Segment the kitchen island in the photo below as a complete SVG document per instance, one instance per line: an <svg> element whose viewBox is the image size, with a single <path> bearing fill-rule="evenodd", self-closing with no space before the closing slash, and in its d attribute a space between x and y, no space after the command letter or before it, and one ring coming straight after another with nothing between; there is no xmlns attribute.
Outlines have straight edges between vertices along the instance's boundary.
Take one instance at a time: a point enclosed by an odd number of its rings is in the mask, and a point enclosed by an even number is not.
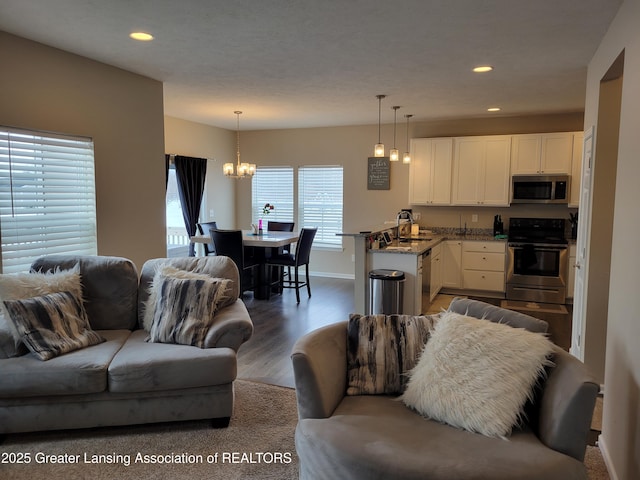
<svg viewBox="0 0 640 480"><path fill-rule="evenodd" d="M397 234L397 226L386 224L368 231L355 233L344 233L340 235L354 238L355 246L355 277L354 300L356 313L369 313L369 271L377 269L388 269L404 271L405 275L403 306L403 313L416 315L427 311L433 292L437 292L441 286L453 287L453 291L464 290L463 273L459 258L456 265L450 265L446 271L442 266L445 255L443 242L454 241L457 245L461 255L462 241L473 242L495 241L505 245L505 240L494 238L490 231L470 232L471 233L457 232L453 229L435 229L431 232L421 231L420 235L399 239L395 238ZM386 231L393 239L391 243L381 248L377 248L377 239L381 238ZM454 282L446 281L451 272L460 278ZM432 271L424 272L423 265L435 265ZM475 284L467 282L473 291L479 290ZM493 287L499 290L504 289L503 282ZM500 275L504 276L504 270Z"/></svg>

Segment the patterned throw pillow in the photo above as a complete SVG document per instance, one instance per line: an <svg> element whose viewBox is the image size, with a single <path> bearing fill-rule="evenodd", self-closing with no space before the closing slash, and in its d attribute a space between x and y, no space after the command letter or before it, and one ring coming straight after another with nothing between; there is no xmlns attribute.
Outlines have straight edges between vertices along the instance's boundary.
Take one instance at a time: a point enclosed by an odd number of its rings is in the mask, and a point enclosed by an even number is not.
<svg viewBox="0 0 640 480"><path fill-rule="evenodd" d="M402 398L404 403L426 417L487 436L506 438L521 418L526 401L532 399L535 384L545 371L545 367L553 364L549 359L555 347L543 334L450 312L443 312L417 365L410 373L410 379Z"/></svg>
<svg viewBox="0 0 640 480"><path fill-rule="evenodd" d="M21 300L3 301L10 319L19 334L22 341L37 358L44 361L63 354L105 341L99 334L90 329L88 319L82 301L70 292L60 292Z"/></svg>
<svg viewBox="0 0 640 480"><path fill-rule="evenodd" d="M378 394L401 394L407 383L406 373L414 367L430 335L430 330L439 315L418 316L402 315L374 315L366 316L351 314L348 324L347 348L348 366L348 380L347 395Z"/></svg>
<svg viewBox="0 0 640 480"><path fill-rule="evenodd" d="M214 315L225 289L224 284L213 278L202 279L162 277L159 281L157 300L154 311L154 317L147 341L152 342L182 344L204 348L204 341L207 333L214 321Z"/></svg>
<svg viewBox="0 0 640 480"><path fill-rule="evenodd" d="M164 265L156 272L149 288L149 296L145 303L145 307L143 317L143 328L148 332L151 330L159 300L161 286L165 278L171 278L201 280L210 283L218 283L221 287L220 291L217 296L217 302L214 306L213 313L223 306L228 297L228 293L231 282L231 279L213 277L205 273L200 273L179 269L169 265Z"/></svg>
<svg viewBox="0 0 640 480"><path fill-rule="evenodd" d="M20 338L20 334L16 330L14 324L10 320L3 301L8 300L19 300L58 292L69 291L78 299L82 299L82 290L79 263L71 269L67 270L56 269L55 271L5 274L0 274L0 358L9 358L26 354L28 350Z"/></svg>

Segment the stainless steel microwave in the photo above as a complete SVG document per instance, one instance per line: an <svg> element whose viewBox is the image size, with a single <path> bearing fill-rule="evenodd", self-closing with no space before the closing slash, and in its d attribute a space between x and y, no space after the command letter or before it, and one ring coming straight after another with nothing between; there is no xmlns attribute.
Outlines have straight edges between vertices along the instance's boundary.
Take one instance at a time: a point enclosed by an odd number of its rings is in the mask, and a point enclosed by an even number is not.
<svg viewBox="0 0 640 480"><path fill-rule="evenodd" d="M511 204L534 203L567 204L569 199L570 176L566 175L512 175Z"/></svg>

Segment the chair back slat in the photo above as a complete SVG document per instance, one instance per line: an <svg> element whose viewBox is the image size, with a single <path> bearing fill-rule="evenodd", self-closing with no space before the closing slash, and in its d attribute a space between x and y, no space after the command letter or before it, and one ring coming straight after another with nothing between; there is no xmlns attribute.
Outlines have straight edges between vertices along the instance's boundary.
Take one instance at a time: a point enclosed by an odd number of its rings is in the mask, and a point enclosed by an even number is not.
<svg viewBox="0 0 640 480"><path fill-rule="evenodd" d="M267 231L275 231L294 232L295 222L268 221L267 226Z"/></svg>

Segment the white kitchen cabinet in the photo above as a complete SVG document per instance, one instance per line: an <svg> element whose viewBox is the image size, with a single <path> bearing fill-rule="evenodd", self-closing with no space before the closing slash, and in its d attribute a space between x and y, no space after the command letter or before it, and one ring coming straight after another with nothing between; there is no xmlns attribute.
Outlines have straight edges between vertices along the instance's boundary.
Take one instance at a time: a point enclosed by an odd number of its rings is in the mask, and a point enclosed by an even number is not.
<svg viewBox="0 0 640 480"><path fill-rule="evenodd" d="M480 291L501 292L505 292L505 266L506 256L505 243L492 241L462 241L462 265L463 289Z"/></svg>
<svg viewBox="0 0 640 480"><path fill-rule="evenodd" d="M453 193L452 204L457 205L490 206L508 206L510 189L510 170L511 136L503 135L495 136L459 137L454 139L453 186Z"/></svg>
<svg viewBox="0 0 640 480"><path fill-rule="evenodd" d="M570 191L569 207L578 207L580 202L581 190L582 162L583 144L584 135L583 132L573 132L573 145L571 170Z"/></svg>
<svg viewBox="0 0 640 480"><path fill-rule="evenodd" d="M443 278L442 274L443 270L442 253L442 244L439 244L431 249L431 265L430 288L430 302L432 302L443 286Z"/></svg>
<svg viewBox="0 0 640 480"><path fill-rule="evenodd" d="M442 288L449 288L458 289L462 288L462 241L458 240L448 240L442 243Z"/></svg>
<svg viewBox="0 0 640 480"><path fill-rule="evenodd" d="M453 147L453 138L447 138L416 138L411 140L411 153L412 159L409 174L410 181L409 186L409 204L420 205L451 205L451 182Z"/></svg>
<svg viewBox="0 0 640 480"><path fill-rule="evenodd" d="M573 145L573 132L560 132L557 133L514 135L512 139L511 174L571 174Z"/></svg>

